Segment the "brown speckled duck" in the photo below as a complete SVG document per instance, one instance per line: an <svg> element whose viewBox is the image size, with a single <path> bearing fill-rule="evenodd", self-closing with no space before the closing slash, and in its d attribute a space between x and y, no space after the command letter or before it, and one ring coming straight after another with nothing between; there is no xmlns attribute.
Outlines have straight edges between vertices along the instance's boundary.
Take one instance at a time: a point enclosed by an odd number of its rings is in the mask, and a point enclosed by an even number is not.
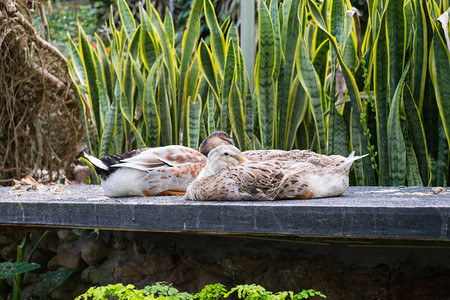
<svg viewBox="0 0 450 300"><path fill-rule="evenodd" d="M349 185L348 172L353 162L362 157L354 157L350 155L347 159L341 156L332 158L334 164L314 164L310 162L294 162L287 160L272 159L261 161L251 161L233 145L222 145L214 149L209 153L206 166L188 188L184 199L199 200L264 200L287 199L302 199L337 196L342 194Z"/></svg>
<svg viewBox="0 0 450 300"><path fill-rule="evenodd" d="M230 144L234 144L232 139L229 135L220 133L215 133L206 138L200 146L201 152L179 145L174 145L161 147L137 149L126 153L115 155L107 156L100 159L84 153L85 158L92 164L101 179L103 188L106 196L110 197L129 196L137 196L144 195L148 196L159 195L177 195L184 194L188 186L197 176L206 164L206 156L211 150L219 145Z"/></svg>

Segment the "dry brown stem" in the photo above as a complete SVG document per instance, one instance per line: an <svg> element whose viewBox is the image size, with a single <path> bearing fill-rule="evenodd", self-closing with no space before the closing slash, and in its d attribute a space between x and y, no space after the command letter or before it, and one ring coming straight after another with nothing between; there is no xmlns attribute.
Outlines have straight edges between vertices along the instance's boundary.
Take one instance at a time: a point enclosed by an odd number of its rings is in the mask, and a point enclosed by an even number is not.
<svg viewBox="0 0 450 300"><path fill-rule="evenodd" d="M30 5L36 8L40 8L41 3L33 1L14 0L0 0L0 180L2 184L6 182L12 183L12 178L22 178L30 174L37 179L43 181L53 181L57 179L61 170L68 169L77 156L82 137L82 132L78 102L73 86L67 71L67 60L60 51L39 35L32 25L32 15L29 9ZM38 9L41 14L46 10Z"/></svg>

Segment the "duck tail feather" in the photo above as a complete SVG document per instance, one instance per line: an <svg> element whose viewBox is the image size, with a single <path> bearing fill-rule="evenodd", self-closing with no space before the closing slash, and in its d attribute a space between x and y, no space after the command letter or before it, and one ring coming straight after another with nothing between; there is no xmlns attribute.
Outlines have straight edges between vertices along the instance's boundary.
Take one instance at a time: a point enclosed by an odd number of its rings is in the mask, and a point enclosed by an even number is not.
<svg viewBox="0 0 450 300"><path fill-rule="evenodd" d="M369 155L370 154L366 154L359 156L354 156L355 152L354 150L343 163L336 168L339 169L345 169L346 171L350 170L351 166L352 166L353 162L357 160L365 157Z"/></svg>
<svg viewBox="0 0 450 300"><path fill-rule="evenodd" d="M109 171L109 167L99 159L93 156L88 154L85 152L83 152L83 156L93 165L98 168L107 171Z"/></svg>

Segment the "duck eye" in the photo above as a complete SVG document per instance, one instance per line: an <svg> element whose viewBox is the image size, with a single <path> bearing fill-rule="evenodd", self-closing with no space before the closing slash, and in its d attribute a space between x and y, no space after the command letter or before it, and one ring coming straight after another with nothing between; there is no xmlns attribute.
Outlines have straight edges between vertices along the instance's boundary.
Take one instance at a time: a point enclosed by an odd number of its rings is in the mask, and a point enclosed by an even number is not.
<svg viewBox="0 0 450 300"><path fill-rule="evenodd" d="M227 152L225 152L224 155L227 156L230 154Z"/></svg>

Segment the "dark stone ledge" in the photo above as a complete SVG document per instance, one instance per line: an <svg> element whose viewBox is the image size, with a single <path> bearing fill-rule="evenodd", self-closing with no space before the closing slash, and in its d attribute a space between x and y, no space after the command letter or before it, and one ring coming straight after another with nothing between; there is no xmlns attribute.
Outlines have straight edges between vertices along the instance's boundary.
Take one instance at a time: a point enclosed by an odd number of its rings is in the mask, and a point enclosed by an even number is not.
<svg viewBox="0 0 450 300"><path fill-rule="evenodd" d="M123 230L169 232L190 232L220 234L254 234L308 237L354 238L433 240L450 241L449 223L450 215L450 194L448 190L437 194L432 193L430 188L355 187L351 187L340 197L305 200L289 200L258 202L237 202L233 201L201 202L187 201L178 196L106 198L100 186L77 186L44 187L37 190L13 190L9 188L0 188L0 226L5 227L46 227L91 228Z"/></svg>

